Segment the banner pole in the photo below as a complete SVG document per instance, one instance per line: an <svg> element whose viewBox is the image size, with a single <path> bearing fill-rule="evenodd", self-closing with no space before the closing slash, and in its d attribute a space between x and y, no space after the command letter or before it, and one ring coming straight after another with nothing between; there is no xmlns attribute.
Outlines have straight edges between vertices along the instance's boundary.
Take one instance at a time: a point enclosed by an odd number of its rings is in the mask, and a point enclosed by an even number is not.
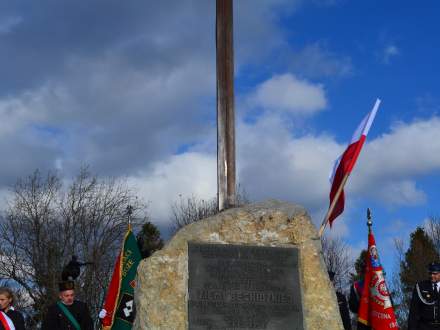
<svg viewBox="0 0 440 330"><path fill-rule="evenodd" d="M133 207L132 205L128 205L126 209L127 211L128 225L128 229L130 232L131 228L131 219L133 211Z"/></svg>
<svg viewBox="0 0 440 330"><path fill-rule="evenodd" d="M319 237L322 237L325 228L329 220L329 218L335 207L340 195L342 192L345 185L350 174L350 172L346 173L337 191L322 223L319 232Z"/></svg>
<svg viewBox="0 0 440 330"><path fill-rule="evenodd" d="M371 212L370 208L367 208L367 223L369 235L371 233L371 229L373 222L372 224L372 219Z"/></svg>

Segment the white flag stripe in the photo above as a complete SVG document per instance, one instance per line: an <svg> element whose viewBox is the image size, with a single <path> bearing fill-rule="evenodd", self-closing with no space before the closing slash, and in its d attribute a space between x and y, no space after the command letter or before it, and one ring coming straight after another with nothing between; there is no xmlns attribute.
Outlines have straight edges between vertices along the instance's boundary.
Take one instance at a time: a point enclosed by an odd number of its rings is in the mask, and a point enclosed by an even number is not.
<svg viewBox="0 0 440 330"><path fill-rule="evenodd" d="M375 117L381 101L380 99L376 99L375 105L374 106L371 112L366 115L356 130L352 137L352 139L349 145L350 145L356 142L360 139L361 135L367 135L374 119ZM334 176L341 160L343 154L342 153L334 163L332 170L329 175L329 180L331 184L334 180Z"/></svg>
<svg viewBox="0 0 440 330"><path fill-rule="evenodd" d="M352 137L350 144L354 143L360 139L362 135L367 135L374 119L375 117L381 101L380 99L376 99L375 105L374 106L372 110L365 116L360 124L357 128Z"/></svg>
<svg viewBox="0 0 440 330"><path fill-rule="evenodd" d="M11 330L15 330L15 327L11 319L2 311L0 311L1 314L2 312L2 315L6 321L10 329Z"/></svg>
<svg viewBox="0 0 440 330"><path fill-rule="evenodd" d="M329 176L329 179L330 183L333 183L334 177L337 169L341 160L342 156L341 154L336 160L334 163L334 165L331 172Z"/></svg>
<svg viewBox="0 0 440 330"><path fill-rule="evenodd" d="M375 105L369 115L368 120L363 131L362 135L368 135L368 133L371 127L373 121L375 117L381 102L381 100L380 99L376 99Z"/></svg>

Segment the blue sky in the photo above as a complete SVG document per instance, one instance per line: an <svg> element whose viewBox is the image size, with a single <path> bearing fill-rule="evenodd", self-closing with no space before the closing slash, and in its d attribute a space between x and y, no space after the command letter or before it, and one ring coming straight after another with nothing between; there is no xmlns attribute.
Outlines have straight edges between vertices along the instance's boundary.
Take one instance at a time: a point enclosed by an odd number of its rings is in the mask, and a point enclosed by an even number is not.
<svg viewBox="0 0 440 330"><path fill-rule="evenodd" d="M239 181L253 201L275 198L301 204L307 208L315 223L319 225L328 206L328 176L333 162L345 148L354 130L379 96L382 103L356 167L348 183L346 210L328 234L341 237L352 247L354 257L366 244L365 208L372 207L377 243L387 270L393 269L393 238L405 238L430 215L440 215L438 184L440 177L440 96L439 3L432 0L417 4L399 1L277 0L235 0L234 12L237 163ZM124 178L149 203L152 220L162 228L168 228L171 204L181 196L214 197L216 192L215 63L215 1L197 0L139 1L65 1L43 0L37 2L19 0L0 2L0 152L5 156L0 169L0 192L5 198L12 183L36 169L57 169L66 176L73 175L86 163L98 175Z"/></svg>

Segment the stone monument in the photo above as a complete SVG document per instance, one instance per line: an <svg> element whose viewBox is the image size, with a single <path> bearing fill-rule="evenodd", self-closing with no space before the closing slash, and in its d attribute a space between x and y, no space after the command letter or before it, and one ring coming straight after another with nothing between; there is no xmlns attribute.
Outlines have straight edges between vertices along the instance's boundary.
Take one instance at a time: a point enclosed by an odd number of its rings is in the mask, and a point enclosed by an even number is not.
<svg viewBox="0 0 440 330"><path fill-rule="evenodd" d="M271 200L224 211L214 216L189 225L181 229L164 248L141 262L138 269L135 297L137 312L134 329L152 330L288 330L343 329L335 294L322 258L320 241L316 230L304 208L283 202Z"/></svg>

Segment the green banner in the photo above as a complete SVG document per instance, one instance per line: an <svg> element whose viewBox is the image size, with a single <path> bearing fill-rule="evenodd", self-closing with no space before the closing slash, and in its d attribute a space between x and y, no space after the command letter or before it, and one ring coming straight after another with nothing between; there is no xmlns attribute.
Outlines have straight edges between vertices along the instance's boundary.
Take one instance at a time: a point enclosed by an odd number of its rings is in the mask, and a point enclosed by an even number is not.
<svg viewBox="0 0 440 330"><path fill-rule="evenodd" d="M124 242L123 251L121 275L121 284L118 298L118 302L116 310L113 324L111 328L113 330L126 330L131 329L135 318L134 293L136 270L141 259L141 255L135 237L131 231L129 231Z"/></svg>

